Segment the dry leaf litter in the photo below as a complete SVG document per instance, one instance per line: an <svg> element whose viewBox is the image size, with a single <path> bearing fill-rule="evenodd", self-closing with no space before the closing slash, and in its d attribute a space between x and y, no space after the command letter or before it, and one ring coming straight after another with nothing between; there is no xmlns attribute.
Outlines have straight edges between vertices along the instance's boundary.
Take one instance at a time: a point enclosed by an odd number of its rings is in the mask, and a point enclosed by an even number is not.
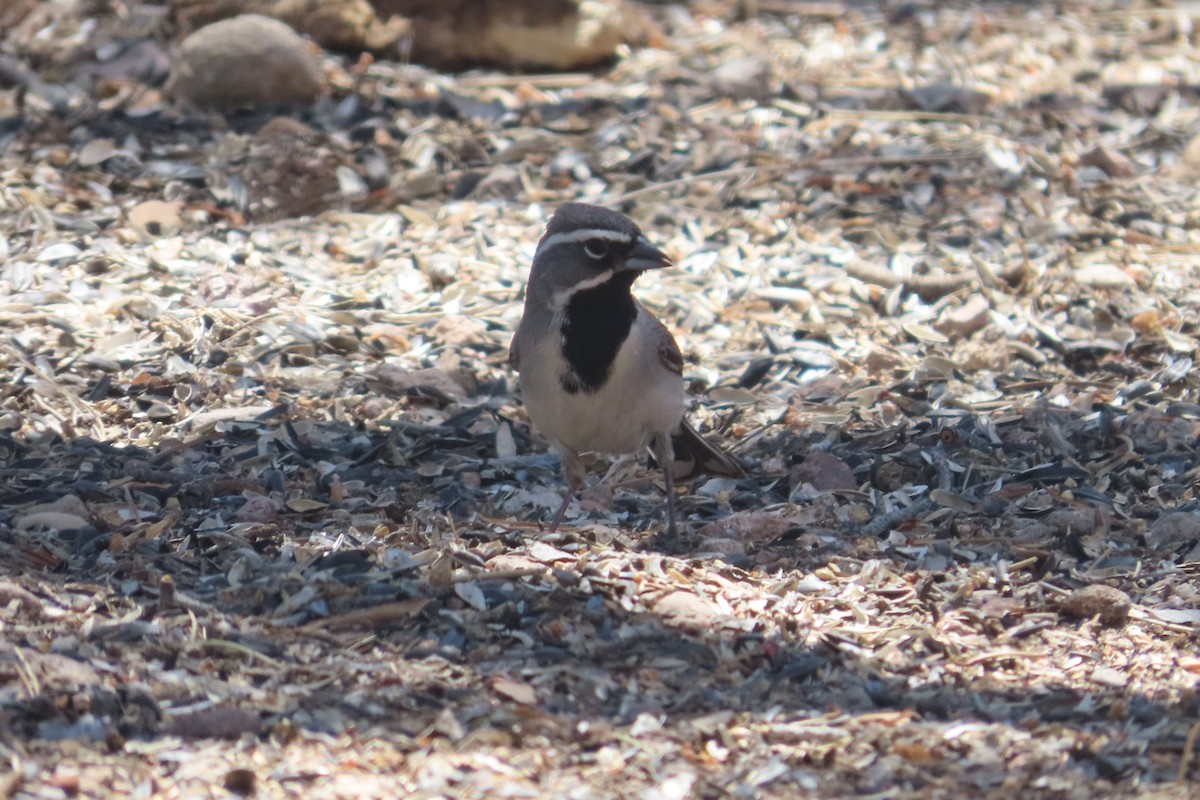
<svg viewBox="0 0 1200 800"><path fill-rule="evenodd" d="M328 94L300 113L238 112L224 118L177 110L164 99L169 25L161 5L70 1L14 6L0 53L0 746L4 797L619 797L1156 798L1195 797L1200 570L1195 359L1200 278L1197 7L1169 3L1030 4L710 2L645 6L665 40L592 74L438 73L412 64L321 55ZM556 462L522 413L505 357L532 251L547 213L570 198L626 209L679 264L639 282L638 295L679 337L698 426L745 461L750 478L690 481L680 499L689 533L666 540L657 472L632 459L604 463L556 536L542 529L562 490Z"/></svg>

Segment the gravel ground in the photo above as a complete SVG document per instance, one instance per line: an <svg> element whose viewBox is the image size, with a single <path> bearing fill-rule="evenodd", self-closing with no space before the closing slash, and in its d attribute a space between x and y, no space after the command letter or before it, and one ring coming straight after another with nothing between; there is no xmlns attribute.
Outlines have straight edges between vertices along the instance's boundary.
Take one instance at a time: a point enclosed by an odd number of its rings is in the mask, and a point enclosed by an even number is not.
<svg viewBox="0 0 1200 800"><path fill-rule="evenodd" d="M132 51L116 45L124 31L173 32L153 4L62 2L49 23L10 29L0 48L0 795L7 797L759 798L1187 798L1196 794L1200 613L1200 508L1195 497L1200 411L1193 361L1200 339L1200 165L1196 7L1166 3L760 3L648 5L653 42L590 74L439 73L417 66L324 55L329 94L304 112L206 116L173 110L151 79L168 57L152 37ZM547 216L567 199L604 203L629 213L678 265L640 280L635 292L678 336L696 425L745 463L747 479L696 478L680 491L686 532L666 538L661 479L644 461L595 459L590 486L555 535L544 530L562 491L556 460L524 415L506 356L532 251Z"/></svg>

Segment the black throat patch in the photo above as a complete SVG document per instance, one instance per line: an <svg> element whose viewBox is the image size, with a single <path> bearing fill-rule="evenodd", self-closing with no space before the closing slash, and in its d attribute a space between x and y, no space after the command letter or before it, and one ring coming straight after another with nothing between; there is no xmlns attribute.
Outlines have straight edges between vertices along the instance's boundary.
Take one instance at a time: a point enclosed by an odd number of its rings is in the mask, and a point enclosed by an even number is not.
<svg viewBox="0 0 1200 800"><path fill-rule="evenodd" d="M568 300L561 330L563 338L563 354L569 369L559 378L564 390L571 394L596 392L610 375L618 351L628 337L637 315L637 308L629 290L638 273L633 270L615 273L608 281L595 287L577 292Z"/></svg>

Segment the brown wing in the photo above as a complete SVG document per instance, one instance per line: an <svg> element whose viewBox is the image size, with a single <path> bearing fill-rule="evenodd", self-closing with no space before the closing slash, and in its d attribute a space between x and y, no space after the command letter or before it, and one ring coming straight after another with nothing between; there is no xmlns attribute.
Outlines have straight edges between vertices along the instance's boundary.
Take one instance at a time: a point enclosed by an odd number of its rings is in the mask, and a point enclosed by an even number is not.
<svg viewBox="0 0 1200 800"><path fill-rule="evenodd" d="M681 352L674 338L667 328L643 307L639 309L653 324L653 335L656 341L656 348L660 361L665 368L678 375L682 376L683 368L683 361Z"/></svg>
<svg viewBox="0 0 1200 800"><path fill-rule="evenodd" d="M679 479L687 478L699 472L732 477L745 477L745 471L735 458L705 439L685 420L681 420L678 429L671 434L673 457L672 474ZM660 361L665 368L682 377L683 367L682 354L673 336L665 326L642 307L641 311L654 323L653 329Z"/></svg>
<svg viewBox="0 0 1200 800"><path fill-rule="evenodd" d="M746 477L745 470L737 459L702 436L686 420L682 420L679 429L671 434L674 457L673 471L676 478L681 480L691 477L697 473L738 478Z"/></svg>
<svg viewBox="0 0 1200 800"><path fill-rule="evenodd" d="M508 363L511 368L519 373L520 369L519 364L520 359L519 354L519 331L518 334L514 334L513 338L510 344L508 359Z"/></svg>

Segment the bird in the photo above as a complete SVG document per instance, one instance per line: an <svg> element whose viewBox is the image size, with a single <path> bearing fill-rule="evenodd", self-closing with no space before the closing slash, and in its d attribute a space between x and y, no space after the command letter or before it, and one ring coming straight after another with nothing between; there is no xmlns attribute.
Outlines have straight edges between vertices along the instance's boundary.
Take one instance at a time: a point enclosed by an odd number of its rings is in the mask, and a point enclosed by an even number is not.
<svg viewBox="0 0 1200 800"><path fill-rule="evenodd" d="M568 487L548 530L555 532L571 500L586 484L586 469L580 453L639 454L649 451L664 473L669 535L676 534L675 479L699 471L742 478L741 464L706 440L684 419L685 403L682 354L671 332L632 296L632 284L642 272L672 266L671 258L652 244L629 217L601 206L573 202L561 205L551 217L535 251L526 286L523 313L510 346L509 363L519 376L526 414L558 453Z"/></svg>

